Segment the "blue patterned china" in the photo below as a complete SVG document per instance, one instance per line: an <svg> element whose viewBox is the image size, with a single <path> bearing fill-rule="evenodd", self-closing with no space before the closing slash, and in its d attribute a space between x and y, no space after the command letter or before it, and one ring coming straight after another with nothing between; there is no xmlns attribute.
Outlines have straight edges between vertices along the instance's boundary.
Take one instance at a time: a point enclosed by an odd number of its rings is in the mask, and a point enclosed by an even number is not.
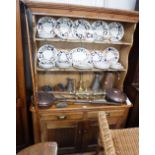
<svg viewBox="0 0 155 155"><path fill-rule="evenodd" d="M93 63L102 61L103 57L103 53L101 51L95 50L91 52L91 58Z"/></svg>
<svg viewBox="0 0 155 155"><path fill-rule="evenodd" d="M93 64L91 62L91 56L90 52L86 49L81 47L73 49L71 51L72 62L74 67L80 69L89 69L93 68Z"/></svg>
<svg viewBox="0 0 155 155"><path fill-rule="evenodd" d="M57 59L57 52L56 48L52 45L47 44L42 46L39 48L37 55L38 61L38 63L39 67L46 68L51 68L55 66L55 63Z"/></svg>
<svg viewBox="0 0 155 155"><path fill-rule="evenodd" d="M59 51L57 55L58 58L57 59L56 65L60 68L68 68L72 66L72 64L71 55L69 51L65 50L59 50Z"/></svg>
<svg viewBox="0 0 155 155"><path fill-rule="evenodd" d="M37 24L37 28L38 36L41 38L54 38L55 36L55 32L54 32L56 24L56 20L54 18L50 17L44 17L40 18Z"/></svg>
<svg viewBox="0 0 155 155"><path fill-rule="evenodd" d="M86 40L88 38L93 38L91 36L90 29L91 31L91 26L88 21L87 21L83 19L79 19L75 21L74 21L72 29L73 35L76 39Z"/></svg>
<svg viewBox="0 0 155 155"><path fill-rule="evenodd" d="M111 41L119 41L123 38L124 34L124 28L122 24L118 22L113 22L109 24L109 28L110 38Z"/></svg>
<svg viewBox="0 0 155 155"><path fill-rule="evenodd" d="M106 58L104 59L111 64L116 64L118 62L119 58L119 52L116 48L112 47L109 47L105 49L104 52Z"/></svg>
<svg viewBox="0 0 155 155"><path fill-rule="evenodd" d="M108 69L110 67L110 63L106 61L106 56L104 52L98 51L94 51L91 53L92 57L92 61L95 68L100 69Z"/></svg>
<svg viewBox="0 0 155 155"><path fill-rule="evenodd" d="M56 26L55 31L58 37L62 38L63 39L67 39L71 38L72 32L72 27L73 23L71 19L62 17L63 18L59 18L57 21L57 22Z"/></svg>
<svg viewBox="0 0 155 155"><path fill-rule="evenodd" d="M86 62L91 61L91 57L90 53L87 49L80 47L78 48L73 49L70 51L71 55L73 64L76 63L82 63Z"/></svg>
<svg viewBox="0 0 155 155"><path fill-rule="evenodd" d="M109 27L107 23L103 21L96 21L92 23L92 29L94 33L94 40L99 40L100 41L109 39Z"/></svg>

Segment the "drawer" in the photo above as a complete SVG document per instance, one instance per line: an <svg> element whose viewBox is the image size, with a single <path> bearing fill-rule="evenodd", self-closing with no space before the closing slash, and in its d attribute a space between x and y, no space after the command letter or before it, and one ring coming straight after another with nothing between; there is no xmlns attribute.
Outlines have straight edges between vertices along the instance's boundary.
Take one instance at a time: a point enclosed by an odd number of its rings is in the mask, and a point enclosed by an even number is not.
<svg viewBox="0 0 155 155"><path fill-rule="evenodd" d="M60 113L46 114L40 114L40 119L43 120L47 120L48 122L48 120L52 121L56 121L61 120L59 121L64 120L82 120L83 118L83 113L81 112L77 113Z"/></svg>
<svg viewBox="0 0 155 155"><path fill-rule="evenodd" d="M123 115L124 114L124 110L108 110L110 111L105 111L107 115L107 117L119 117ZM97 119L98 117L98 111L94 111L92 112L88 112L87 114L87 118L90 119Z"/></svg>

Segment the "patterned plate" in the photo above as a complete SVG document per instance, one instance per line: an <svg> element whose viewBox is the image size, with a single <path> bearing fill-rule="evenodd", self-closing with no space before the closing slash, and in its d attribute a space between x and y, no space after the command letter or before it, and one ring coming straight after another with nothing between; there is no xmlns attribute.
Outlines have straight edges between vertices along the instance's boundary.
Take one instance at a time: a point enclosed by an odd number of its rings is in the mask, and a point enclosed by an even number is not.
<svg viewBox="0 0 155 155"><path fill-rule="evenodd" d="M95 50L91 52L91 58L93 63L102 61L104 56L104 55L101 51Z"/></svg>
<svg viewBox="0 0 155 155"><path fill-rule="evenodd" d="M59 18L57 21L56 27L55 31L58 36L63 39L67 39L70 38L71 33L72 29L72 27L73 23L71 19L67 18Z"/></svg>
<svg viewBox="0 0 155 155"><path fill-rule="evenodd" d="M41 67L48 65L46 66L50 65L48 66L54 66L57 59L57 51L55 47L51 45L46 44L46 45L41 46L38 51L37 57L38 57L39 64L44 66Z"/></svg>
<svg viewBox="0 0 155 155"><path fill-rule="evenodd" d="M119 52L116 48L112 47L109 47L104 50L104 51L106 58L105 60L111 64L116 64L118 62L119 58Z"/></svg>
<svg viewBox="0 0 155 155"><path fill-rule="evenodd" d="M37 24L37 28L38 36L41 38L54 38L55 36L55 32L54 32L56 24L56 20L54 18L50 17L44 17L40 18Z"/></svg>
<svg viewBox="0 0 155 155"><path fill-rule="evenodd" d="M67 50L61 50L59 51L57 56L58 56L57 62L56 63L59 68L68 68L72 66L72 62L71 57L70 51L69 53Z"/></svg>
<svg viewBox="0 0 155 155"><path fill-rule="evenodd" d="M117 22L113 22L109 24L109 28L110 38L111 41L119 41L123 38L124 34L124 28L122 24Z"/></svg>
<svg viewBox="0 0 155 155"><path fill-rule="evenodd" d="M90 34L91 26L88 21L87 21L83 19L79 19L75 21L74 21L72 29L73 35L75 38L84 40L91 37L89 37Z"/></svg>
<svg viewBox="0 0 155 155"><path fill-rule="evenodd" d="M73 64L76 63L76 64L79 63L83 63L90 62L91 61L91 57L90 53L87 49L79 47L79 48L72 49L71 51L71 55Z"/></svg>
<svg viewBox="0 0 155 155"><path fill-rule="evenodd" d="M94 33L94 39L97 40L104 40L109 39L109 27L107 23L103 21L96 21L92 23L92 29Z"/></svg>

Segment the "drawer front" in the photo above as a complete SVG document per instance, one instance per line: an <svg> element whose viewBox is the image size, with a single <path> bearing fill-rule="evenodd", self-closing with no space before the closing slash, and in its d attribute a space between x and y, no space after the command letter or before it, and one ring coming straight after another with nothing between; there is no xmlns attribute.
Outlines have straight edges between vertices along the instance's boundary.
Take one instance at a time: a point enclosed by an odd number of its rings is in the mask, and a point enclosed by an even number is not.
<svg viewBox="0 0 155 155"><path fill-rule="evenodd" d="M105 111L107 115L107 118L114 117L118 117L123 116L124 112L124 110L108 110L110 111ZM88 112L87 117L89 119L97 119L98 117L98 111L93 111L95 112Z"/></svg>
<svg viewBox="0 0 155 155"><path fill-rule="evenodd" d="M81 112L77 113L60 113L46 114L40 114L41 120L45 120L49 121L47 120L54 121L58 121L59 119L59 121L63 120L61 121L66 120L82 120L83 118L83 113Z"/></svg>

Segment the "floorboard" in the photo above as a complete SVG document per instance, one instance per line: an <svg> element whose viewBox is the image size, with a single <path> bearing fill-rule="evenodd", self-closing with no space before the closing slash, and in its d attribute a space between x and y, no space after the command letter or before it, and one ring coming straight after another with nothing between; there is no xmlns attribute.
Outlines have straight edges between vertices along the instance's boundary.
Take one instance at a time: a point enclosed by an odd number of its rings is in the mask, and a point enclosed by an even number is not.
<svg viewBox="0 0 155 155"><path fill-rule="evenodd" d="M71 154L64 154L67 155L97 155L96 153L97 152L89 152L85 153L81 153ZM103 155L103 152L100 152L98 155L99 155Z"/></svg>

